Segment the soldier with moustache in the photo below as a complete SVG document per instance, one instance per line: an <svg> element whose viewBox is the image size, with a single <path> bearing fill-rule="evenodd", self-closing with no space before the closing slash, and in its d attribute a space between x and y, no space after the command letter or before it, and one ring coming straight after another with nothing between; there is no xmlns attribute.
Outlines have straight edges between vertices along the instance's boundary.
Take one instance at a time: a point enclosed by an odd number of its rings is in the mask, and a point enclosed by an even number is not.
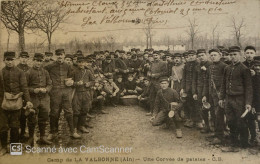
<svg viewBox="0 0 260 164"><path fill-rule="evenodd" d="M206 78L206 73L208 69L211 64L212 63L208 61L208 58L205 49L198 49L197 51L197 55L199 63L196 65L195 70L193 73L193 77L192 88L193 99L195 100L196 109L195 114L196 112L195 118L197 127L201 129L203 128L202 121L203 116L202 112L204 112L200 109L202 109L202 98L203 88ZM207 126L206 131L208 128Z"/></svg>
<svg viewBox="0 0 260 164"><path fill-rule="evenodd" d="M52 63L54 60L52 59L53 55L53 53L51 52L45 52L44 62L43 63L43 67L47 66L47 65Z"/></svg>
<svg viewBox="0 0 260 164"><path fill-rule="evenodd" d="M240 62L241 52L240 48L237 46L232 46L229 50L232 61L232 64L227 66L224 71L223 79L220 92L220 96L219 105L224 107L224 99L225 101L225 113L227 118L227 122L230 129L230 140L233 151L237 151L236 147L239 146L245 148L249 146L248 141L248 126L246 117L246 113L251 111L252 106L253 92L252 83L252 79L250 71L244 64ZM240 139L239 141L238 136Z"/></svg>
<svg viewBox="0 0 260 164"><path fill-rule="evenodd" d="M182 62L182 54L178 53L175 53L172 58L173 62L174 65L171 67L171 71L170 78L173 84L173 89L175 89L179 94L181 90L182 77L183 75L184 66L185 66Z"/></svg>

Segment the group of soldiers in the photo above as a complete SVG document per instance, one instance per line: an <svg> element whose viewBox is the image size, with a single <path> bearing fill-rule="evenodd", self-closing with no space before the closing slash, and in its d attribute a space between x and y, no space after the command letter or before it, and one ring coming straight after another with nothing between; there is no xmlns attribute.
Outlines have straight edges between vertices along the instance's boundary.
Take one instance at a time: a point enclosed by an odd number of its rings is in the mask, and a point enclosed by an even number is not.
<svg viewBox="0 0 260 164"><path fill-rule="evenodd" d="M57 49L54 54L50 52L40 53L35 53L31 59L27 52L20 52L17 60L16 52L4 52L4 59L5 65L0 74L0 100L2 104L0 112L0 119L1 155L7 152L8 134L10 130L10 143L26 142L33 147L35 131L37 124L40 133L39 144L51 144L58 134L60 115L62 110L69 127L70 134L73 139L81 139L81 133L89 133L88 128L93 128L89 121L96 114L109 114L103 107L109 105L113 106L122 105L122 99L127 96L135 96L141 106L145 108L153 126L164 125L168 128L173 121L175 125L177 138L182 138L182 122L186 127L199 129L203 133L214 133L207 138L213 144L228 144L234 147L240 146L244 148L257 144L256 135L256 121L260 122L260 56L256 56L256 47L248 46L243 50L236 46L226 49L220 46L208 51L204 49L190 50L183 53L170 53L169 51L146 49L142 52L134 48L127 52L118 49L114 52L104 51L98 51L85 56L80 49L74 54L66 54L64 49ZM22 108L7 108L5 103L22 98ZM48 123L50 127L48 137L46 133ZM26 139L26 128L27 128L30 136ZM242 64L241 60L244 56L246 60Z"/></svg>

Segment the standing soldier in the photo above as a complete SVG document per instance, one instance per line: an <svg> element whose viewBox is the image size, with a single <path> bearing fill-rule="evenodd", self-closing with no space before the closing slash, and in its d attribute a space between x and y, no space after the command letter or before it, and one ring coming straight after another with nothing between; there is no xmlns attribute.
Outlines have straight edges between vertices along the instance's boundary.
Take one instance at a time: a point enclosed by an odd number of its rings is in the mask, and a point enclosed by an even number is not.
<svg viewBox="0 0 260 164"><path fill-rule="evenodd" d="M50 103L51 107L50 116L50 133L47 140L51 140L57 137L58 129L58 122L60 117L60 113L63 108L64 111L66 120L67 120L69 127L71 136L74 138L78 138L78 135L76 131L74 131L73 122L73 112L70 99L71 95L71 86L73 85L72 74L72 69L69 65L64 62L65 53L63 49L59 49L55 51L55 55L57 56L57 60L51 64L46 66L45 69L48 71L52 81L53 85L53 87L50 93L50 97L51 101Z"/></svg>
<svg viewBox="0 0 260 164"><path fill-rule="evenodd" d="M19 56L20 63L16 66L24 72L26 73L30 68L30 66L28 64L29 56L28 52L21 52ZM25 136L26 122L25 110L23 110L21 111L20 126L21 126L20 129L21 127L20 138L21 142L23 142L25 140Z"/></svg>
<svg viewBox="0 0 260 164"><path fill-rule="evenodd" d="M224 99L225 101L225 113L227 118L227 122L230 129L231 140L231 144L236 147L239 142L238 137L240 135L240 145L243 149L248 146L248 128L246 120L244 117L248 111L250 113L252 102L252 97L253 93L252 86L252 80L251 76L250 71L245 65L240 62L241 52L239 47L235 46L230 47L230 55L232 60L232 64L226 67L225 69L222 83L221 88L219 104L220 106L224 106Z"/></svg>
<svg viewBox="0 0 260 164"><path fill-rule="evenodd" d="M7 95L19 98L22 96L23 99L27 107L32 109L33 105L30 101L30 97L27 84L25 73L15 66L15 52L5 52L4 55L4 59L5 67L1 70L0 77L1 75L0 82L1 82L0 87L0 101L2 105L4 98ZM10 127L10 142L13 143L19 143L19 136L20 118L21 108L16 109L12 109L6 108L1 107L0 111L1 115L0 113L1 118L0 119L2 124L0 125L2 126L0 135L1 141L2 146L1 155L5 154L7 151L8 131ZM21 105L22 108L22 104L18 104Z"/></svg>
<svg viewBox="0 0 260 164"><path fill-rule="evenodd" d="M45 52L45 58L43 63L43 67L47 66L47 65L52 63L54 60L52 59L53 55L53 53L51 52Z"/></svg>
<svg viewBox="0 0 260 164"><path fill-rule="evenodd" d="M247 60L242 63L249 68L251 73L251 74L252 79L255 75L256 74L254 68L254 58L256 55L256 51L255 47L251 46L247 46L244 50L245 55ZM256 140L256 126L255 119L256 121L255 115L251 112L250 111L247 115L246 119L248 120L248 126L250 133L251 138L250 139L250 143L251 145L255 145L257 141Z"/></svg>
<svg viewBox="0 0 260 164"><path fill-rule="evenodd" d="M210 57L213 63L209 66L207 73L207 75L203 89L203 96L202 103L207 102L211 103L210 114L215 132L213 136L210 136L210 138L213 138L213 144L220 144L223 140L222 141L224 134L224 111L223 107L219 107L218 103L222 79L223 79L224 70L227 65L221 61L220 62L221 56L221 55L218 49L213 49L209 50ZM206 109L203 113L203 118L205 122L205 132L209 132L210 130L209 122L208 117L208 112Z"/></svg>
<svg viewBox="0 0 260 164"><path fill-rule="evenodd" d="M173 89L175 89L179 94L181 90L182 77L183 75L184 64L182 62L182 55L179 53L175 53L173 56L173 61L174 65L171 68L171 73L170 78L172 81Z"/></svg>
<svg viewBox="0 0 260 164"><path fill-rule="evenodd" d="M38 121L39 132L40 130L40 136L39 143L42 144L51 144L51 142L46 139L45 132L47 124L48 119L49 121L50 102L50 98L48 94L50 91L52 87L52 82L50 78L49 73L42 67L44 55L43 54L37 53L35 53L33 61L33 67L26 73L28 84L29 91L32 103L33 103L34 109L35 111L31 113L28 115L28 119L29 137L28 144L32 146L34 145L34 137L35 127Z"/></svg>
<svg viewBox="0 0 260 164"><path fill-rule="evenodd" d="M153 109L154 105L153 104L156 97L157 91L160 89L159 78L163 76L167 76L167 64L163 61L161 61L159 56L159 52L155 51L153 54L153 60L155 60L151 63L149 72L147 74L150 79L151 85L150 83L151 87L150 96L151 100L150 103L151 101L150 107L152 107ZM152 115L152 113L147 113L147 115ZM153 110L154 109L150 110L153 111Z"/></svg>
<svg viewBox="0 0 260 164"><path fill-rule="evenodd" d="M94 76L90 71L90 70L85 68L85 65L84 60L87 60L83 57L78 57L77 60L78 66L74 73L73 77L74 81L74 85L76 89L76 91L73 100L73 114L74 126L74 130L76 133L78 129L84 133L89 133L89 131L85 128L85 124L86 118L90 108L92 102L91 93L91 88L94 84Z"/></svg>
<svg viewBox="0 0 260 164"><path fill-rule="evenodd" d="M196 66L195 69L193 76L192 89L193 98L195 101L196 109L195 114L196 112L195 118L198 128L203 128L202 124L202 120L201 116L203 116L201 109L202 109L202 95L204 83L206 79L206 72L211 64L208 60L207 56L206 51L205 49L198 49L197 51L197 55L199 62ZM207 130L209 128L206 128L206 132Z"/></svg>
<svg viewBox="0 0 260 164"><path fill-rule="evenodd" d="M192 81L196 65L197 65L196 58L196 51L192 50L188 51L188 60L184 67L183 73L183 77L181 93L186 93L187 95L186 101L184 105L185 107L186 113L185 114L187 118L187 120L183 126L190 127L190 128L194 126L195 117L194 119L195 113L194 113L195 111L194 106L195 106L193 97L192 92Z"/></svg>
<svg viewBox="0 0 260 164"><path fill-rule="evenodd" d="M222 52L222 59L224 63L228 65L232 64L232 61L231 61L228 49L222 49L221 54Z"/></svg>

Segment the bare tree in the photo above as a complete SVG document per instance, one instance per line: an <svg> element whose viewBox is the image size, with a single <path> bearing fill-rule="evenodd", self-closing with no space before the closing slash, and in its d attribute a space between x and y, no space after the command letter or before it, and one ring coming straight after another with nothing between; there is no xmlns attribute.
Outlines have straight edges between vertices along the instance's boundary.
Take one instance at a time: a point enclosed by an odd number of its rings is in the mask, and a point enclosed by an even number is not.
<svg viewBox="0 0 260 164"><path fill-rule="evenodd" d="M146 25L146 27L144 27L144 31L146 36L146 48L152 48L152 35L153 37L152 31L153 25L152 21L149 21Z"/></svg>
<svg viewBox="0 0 260 164"><path fill-rule="evenodd" d="M54 32L58 29L59 25L65 21L68 15L66 11L62 7L58 6L53 2L49 0L45 0L45 1L38 2L38 13L36 19L34 20L34 24L32 24L33 27L40 30L46 34L47 35L48 45L48 51L51 51L52 37Z"/></svg>
<svg viewBox="0 0 260 164"><path fill-rule="evenodd" d="M240 21L239 21L234 18L236 17L232 17L231 20L231 24L232 22L231 26L233 29L234 36L236 40L236 44L241 47L241 38L243 35L242 30L245 26L246 25L243 17Z"/></svg>
<svg viewBox="0 0 260 164"><path fill-rule="evenodd" d="M217 27L218 27L218 23L216 23L212 28L212 47L215 47L215 36L217 35L215 35Z"/></svg>
<svg viewBox="0 0 260 164"><path fill-rule="evenodd" d="M100 38L95 38L93 41L93 43L95 50L99 50L100 52L101 48L101 43L102 45L101 40Z"/></svg>
<svg viewBox="0 0 260 164"><path fill-rule="evenodd" d="M194 49L194 43L199 29L198 26L197 21L194 17L192 21L191 19L188 20L189 24L189 29L186 31L189 36L191 44L191 49Z"/></svg>
<svg viewBox="0 0 260 164"><path fill-rule="evenodd" d="M115 40L114 36L110 35L109 35L105 37L104 38L104 39L111 51L115 50L114 49L115 44Z"/></svg>
<svg viewBox="0 0 260 164"><path fill-rule="evenodd" d="M29 27L30 22L34 20L37 14L36 14L34 9L34 5L33 1L27 1L18 0L14 1L2 1L1 4L1 20L7 29L13 30L13 31L17 32L17 33L19 37L19 47L20 51L24 51L25 47L25 36L24 38L25 29Z"/></svg>

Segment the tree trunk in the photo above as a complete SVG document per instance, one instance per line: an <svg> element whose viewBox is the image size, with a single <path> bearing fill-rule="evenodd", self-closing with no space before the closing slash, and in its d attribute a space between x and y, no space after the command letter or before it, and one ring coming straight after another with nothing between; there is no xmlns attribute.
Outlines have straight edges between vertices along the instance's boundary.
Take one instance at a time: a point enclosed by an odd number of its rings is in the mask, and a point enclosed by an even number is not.
<svg viewBox="0 0 260 164"><path fill-rule="evenodd" d="M8 30L8 34L7 45L7 52L9 50L9 46L10 38L10 32Z"/></svg>
<svg viewBox="0 0 260 164"><path fill-rule="evenodd" d="M52 34L50 33L47 34L48 40L48 52L51 52L51 42Z"/></svg>
<svg viewBox="0 0 260 164"><path fill-rule="evenodd" d="M149 37L147 35L146 40L146 47L148 50L149 46L148 48L149 44Z"/></svg>
<svg viewBox="0 0 260 164"><path fill-rule="evenodd" d="M152 48L152 36L150 34L150 48Z"/></svg>
<svg viewBox="0 0 260 164"><path fill-rule="evenodd" d="M19 47L21 52L25 50L25 40L24 33L24 29L21 29L19 33L18 32L19 38Z"/></svg>

